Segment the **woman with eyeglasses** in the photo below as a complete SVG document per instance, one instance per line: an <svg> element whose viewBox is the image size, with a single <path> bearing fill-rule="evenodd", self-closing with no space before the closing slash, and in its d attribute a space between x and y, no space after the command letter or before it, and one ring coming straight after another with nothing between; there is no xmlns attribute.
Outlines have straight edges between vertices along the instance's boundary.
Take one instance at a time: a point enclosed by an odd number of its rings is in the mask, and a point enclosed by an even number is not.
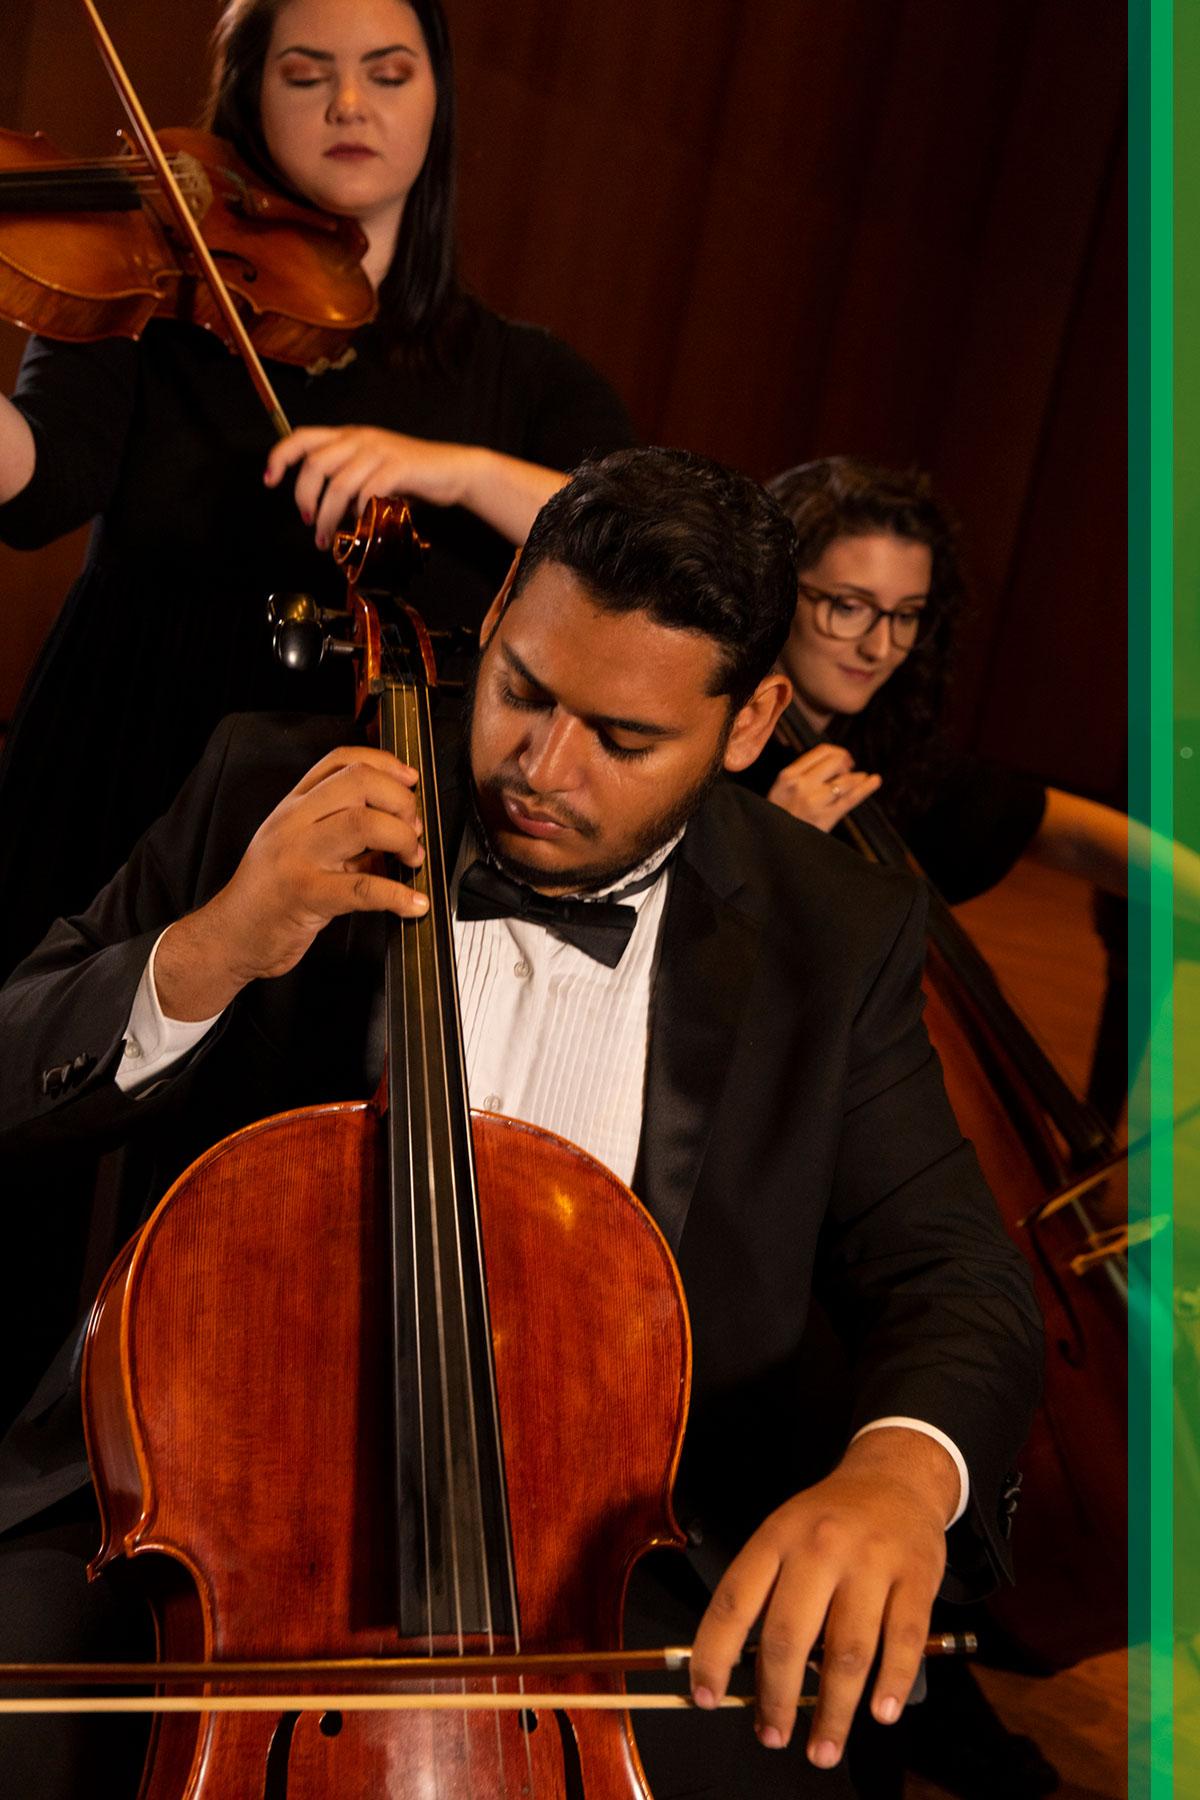
<svg viewBox="0 0 1200 1800"><path fill-rule="evenodd" d="M887 470L853 458L835 457L800 465L777 477L769 487L797 528L802 572L795 621L782 658L801 716L823 741L798 759L773 746L764 754L757 779L771 800L807 823L827 831L875 792L926 872L948 901L960 902L995 885L1024 853L1115 892L1125 892L1129 821L1114 809L1045 785L1034 777L952 750L940 729L963 589L954 526L925 475Z"/></svg>

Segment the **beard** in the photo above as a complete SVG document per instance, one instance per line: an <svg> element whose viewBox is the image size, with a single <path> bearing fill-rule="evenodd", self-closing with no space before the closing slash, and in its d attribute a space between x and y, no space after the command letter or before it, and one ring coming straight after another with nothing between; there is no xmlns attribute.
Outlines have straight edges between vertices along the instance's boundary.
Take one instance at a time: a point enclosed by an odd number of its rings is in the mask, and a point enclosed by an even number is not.
<svg viewBox="0 0 1200 1800"><path fill-rule="evenodd" d="M479 663L478 659L464 688L465 731L462 745L463 785L470 796L476 837L496 866L509 877L544 892L590 894L617 884L683 830L723 772L728 730L723 733L710 764L698 781L664 810L649 817L619 854L600 855L567 868L550 870L507 853L499 847L489 829L481 800L488 796L500 812L503 796L536 802L537 796L517 769L502 770L481 783L475 781L470 763ZM560 805L555 811L561 822L572 826L583 839L600 837L603 827Z"/></svg>

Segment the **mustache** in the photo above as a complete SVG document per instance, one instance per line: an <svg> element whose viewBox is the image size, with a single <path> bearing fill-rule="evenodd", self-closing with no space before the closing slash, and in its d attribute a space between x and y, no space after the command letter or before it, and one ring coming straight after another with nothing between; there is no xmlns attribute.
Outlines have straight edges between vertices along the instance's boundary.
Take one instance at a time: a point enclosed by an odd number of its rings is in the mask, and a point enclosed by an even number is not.
<svg viewBox="0 0 1200 1800"><path fill-rule="evenodd" d="M515 769L511 771L502 769L480 784L480 792L500 800L507 797L528 805L530 811L539 816L548 818L559 825L573 830L585 839L595 839L599 834L599 827L580 813L561 803L548 808L543 799Z"/></svg>

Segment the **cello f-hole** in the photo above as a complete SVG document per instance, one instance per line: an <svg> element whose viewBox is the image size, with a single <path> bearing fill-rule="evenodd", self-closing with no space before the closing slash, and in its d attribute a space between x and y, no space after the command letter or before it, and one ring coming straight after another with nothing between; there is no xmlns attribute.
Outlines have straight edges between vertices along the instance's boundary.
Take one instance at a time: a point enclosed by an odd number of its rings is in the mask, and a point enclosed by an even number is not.
<svg viewBox="0 0 1200 1800"><path fill-rule="evenodd" d="M288 1774L292 1742L300 1716L299 1712L285 1712L281 1716L272 1736L267 1756L262 1800L287 1800Z"/></svg>
<svg viewBox="0 0 1200 1800"><path fill-rule="evenodd" d="M554 1716L561 1742L565 1800L585 1800L582 1766L574 1730L568 1714L564 1711L555 1709Z"/></svg>

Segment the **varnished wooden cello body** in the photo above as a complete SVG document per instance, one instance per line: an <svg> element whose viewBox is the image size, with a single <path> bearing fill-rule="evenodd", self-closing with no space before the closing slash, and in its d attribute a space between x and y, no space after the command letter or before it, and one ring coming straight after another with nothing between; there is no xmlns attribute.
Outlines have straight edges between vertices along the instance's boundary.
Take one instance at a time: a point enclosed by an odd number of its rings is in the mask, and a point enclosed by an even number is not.
<svg viewBox="0 0 1200 1800"><path fill-rule="evenodd" d="M85 1418L105 1531L97 1568L122 1557L151 1572L162 1657L169 1660L377 1656L409 1649L443 1658L432 1692L490 1696L513 1680L456 1674L455 1659L471 1652L559 1652L617 1646L625 1579L642 1549L680 1540L668 1500L686 1414L690 1336L677 1272L657 1227L615 1178L574 1145L519 1122L469 1112L459 1037L446 860L440 832L425 637L410 619L381 639L355 590L365 689L379 705L381 744L420 770L426 859L416 880L432 901L424 919L392 923L387 954L388 1076L375 1101L309 1108L250 1126L205 1154L178 1182L110 1274L91 1321L85 1367ZM570 1710L570 1695L612 1685L614 1677L562 1676L562 1707L495 1713L253 1711L157 1719L142 1800L356 1800L538 1796L638 1800L647 1792L625 1716Z"/></svg>
<svg viewBox="0 0 1200 1800"><path fill-rule="evenodd" d="M987 1603L1003 1634L995 1649L1045 1673L1127 1644L1127 1307L1122 1256L1097 1254L1099 1235L1082 1198L1060 1207L1046 1204L1077 1177L1107 1166L1114 1154L1104 1123L1076 1097L1003 996L991 969L928 879L929 911L925 1022L943 1066L947 1091L963 1133L971 1140L1009 1233L1031 1265L1047 1332L1043 1397L1022 1460L1018 1583ZM870 860L915 868L914 860L878 802L867 799L842 820L844 833ZM797 756L812 748L817 739L793 705L781 721L780 736Z"/></svg>

